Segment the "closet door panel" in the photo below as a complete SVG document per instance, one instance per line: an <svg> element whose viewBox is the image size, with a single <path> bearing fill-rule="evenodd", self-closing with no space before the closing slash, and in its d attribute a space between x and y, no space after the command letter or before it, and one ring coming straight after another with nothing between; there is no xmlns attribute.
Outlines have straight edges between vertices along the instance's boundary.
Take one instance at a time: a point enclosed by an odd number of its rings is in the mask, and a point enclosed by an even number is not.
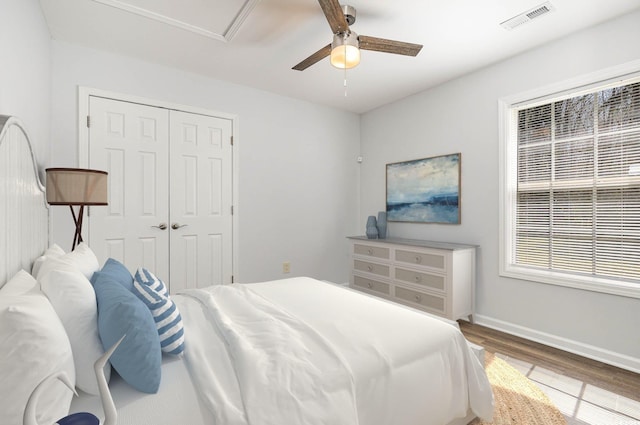
<svg viewBox="0 0 640 425"><path fill-rule="evenodd" d="M232 200L231 183L232 171L231 120L177 111L170 111L170 160L171 186L170 212L171 220L170 240L171 252L171 277L172 291L185 288L203 287L215 284L231 283L232 269L232 217L231 210Z"/></svg>
<svg viewBox="0 0 640 425"><path fill-rule="evenodd" d="M172 251L171 262L171 280L172 284L171 291L173 293L180 289L193 288L198 288L198 250L199 246L198 235L186 230L181 232L179 236L171 235L171 247Z"/></svg>
<svg viewBox="0 0 640 425"><path fill-rule="evenodd" d="M169 217L169 202L168 149L169 139L168 110L160 108L92 96L89 105L91 124L89 132L90 155L88 167L108 171L108 193L109 205L105 207L90 207L89 234L92 248L102 263L111 256L122 262L132 271L141 266L147 267L160 278L165 280L169 279L169 231L161 229L161 223L167 224Z"/></svg>

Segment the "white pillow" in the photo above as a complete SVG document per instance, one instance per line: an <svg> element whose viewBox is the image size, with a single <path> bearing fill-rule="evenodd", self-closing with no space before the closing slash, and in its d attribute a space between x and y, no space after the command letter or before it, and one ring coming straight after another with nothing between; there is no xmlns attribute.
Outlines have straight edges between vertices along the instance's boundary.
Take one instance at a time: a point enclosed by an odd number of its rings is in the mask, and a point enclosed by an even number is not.
<svg viewBox="0 0 640 425"><path fill-rule="evenodd" d="M20 295L7 295L3 293L0 297L0 363L0 402L1 422L9 424L22 424L25 407L31 394L39 383L50 374L59 371L65 372L71 382L75 382L75 374L72 353L68 338L60 321L48 300L42 293L33 291ZM51 424L68 414L73 394L71 390L58 380L47 381L46 387L37 404L37 415L38 423Z"/></svg>
<svg viewBox="0 0 640 425"><path fill-rule="evenodd" d="M93 366L95 362L104 352L98 332L97 310L96 297L92 286L87 278L73 267L63 262L51 262L55 267L39 277L42 291L46 294L62 323L70 341L76 370L76 386L83 391L95 395L99 394L98 387ZM109 381L111 368L108 363L105 367L105 376Z"/></svg>
<svg viewBox="0 0 640 425"><path fill-rule="evenodd" d="M87 279L90 279L94 272L98 270L100 266L96 256L86 243L80 243L75 249L75 250L61 256L53 258L47 258L39 268L38 273L35 275L38 279L49 271L58 267L60 262L72 266L82 273Z"/></svg>
<svg viewBox="0 0 640 425"><path fill-rule="evenodd" d="M38 272L42 264L48 259L53 258L57 258L65 254L64 250L61 247L54 243L44 252L42 256L38 257L34 262L32 268L31 273L34 277L38 275Z"/></svg>
<svg viewBox="0 0 640 425"><path fill-rule="evenodd" d="M20 295L28 292L32 290L37 287L37 282L35 278L24 270L20 270L0 289L0 296L7 296Z"/></svg>

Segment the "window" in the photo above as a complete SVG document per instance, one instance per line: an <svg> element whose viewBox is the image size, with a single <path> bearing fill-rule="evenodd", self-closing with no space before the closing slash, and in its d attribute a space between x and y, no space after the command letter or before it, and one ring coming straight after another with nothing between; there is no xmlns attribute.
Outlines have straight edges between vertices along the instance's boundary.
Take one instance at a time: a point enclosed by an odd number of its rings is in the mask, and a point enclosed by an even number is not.
<svg viewBox="0 0 640 425"><path fill-rule="evenodd" d="M503 135L501 192L502 202L501 275L558 284L640 298L640 78L629 80L542 100L502 104Z"/></svg>

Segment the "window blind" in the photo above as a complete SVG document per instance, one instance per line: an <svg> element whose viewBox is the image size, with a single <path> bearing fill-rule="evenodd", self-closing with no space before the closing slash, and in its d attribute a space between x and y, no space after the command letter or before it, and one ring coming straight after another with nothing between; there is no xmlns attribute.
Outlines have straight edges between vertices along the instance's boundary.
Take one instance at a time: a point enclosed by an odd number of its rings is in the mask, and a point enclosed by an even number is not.
<svg viewBox="0 0 640 425"><path fill-rule="evenodd" d="M559 272L610 278L629 279L640 285L640 82L558 100L529 108L525 107L517 111L517 193L515 199L515 233L511 262L520 266Z"/></svg>

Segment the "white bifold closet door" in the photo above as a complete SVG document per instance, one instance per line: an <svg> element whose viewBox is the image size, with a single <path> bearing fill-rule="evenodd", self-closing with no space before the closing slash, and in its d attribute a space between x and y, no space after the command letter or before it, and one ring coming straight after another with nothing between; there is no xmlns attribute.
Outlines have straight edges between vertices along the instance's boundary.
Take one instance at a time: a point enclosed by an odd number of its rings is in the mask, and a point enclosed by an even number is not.
<svg viewBox="0 0 640 425"><path fill-rule="evenodd" d="M90 122L89 133L89 167L109 172L109 206L90 208L89 225L90 246L102 261L109 257L119 259L133 272L140 266L146 267L167 283L172 294L181 289L201 287L232 282L232 124L229 119L190 113L100 97L90 96L89 101Z"/></svg>
<svg viewBox="0 0 640 425"><path fill-rule="evenodd" d="M191 288L207 286L213 284L231 283L232 267L232 169L231 120L177 111L170 111L170 263L170 280L181 288Z"/></svg>

